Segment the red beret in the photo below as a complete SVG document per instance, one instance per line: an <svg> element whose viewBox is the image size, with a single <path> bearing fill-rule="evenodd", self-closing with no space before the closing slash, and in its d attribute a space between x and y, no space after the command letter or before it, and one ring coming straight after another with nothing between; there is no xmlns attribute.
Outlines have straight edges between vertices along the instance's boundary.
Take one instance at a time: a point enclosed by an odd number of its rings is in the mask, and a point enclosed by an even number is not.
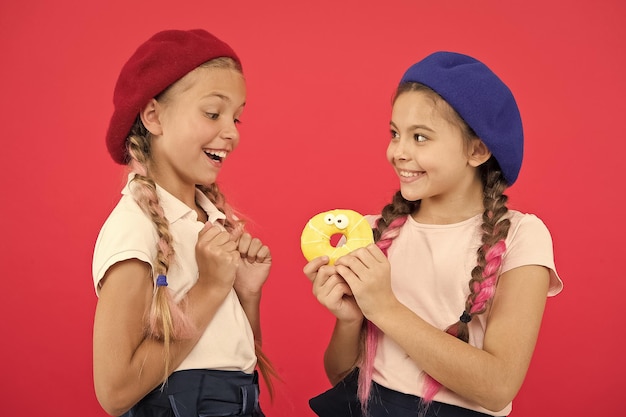
<svg viewBox="0 0 626 417"><path fill-rule="evenodd" d="M219 57L230 57L240 64L238 57L230 46L204 30L197 29L188 31L176 30L168 30L157 33L140 46L122 68L114 90L114 112L110 122L106 137L107 148L114 161L120 164L128 163L126 140L132 126L142 107L172 84L203 63Z"/></svg>

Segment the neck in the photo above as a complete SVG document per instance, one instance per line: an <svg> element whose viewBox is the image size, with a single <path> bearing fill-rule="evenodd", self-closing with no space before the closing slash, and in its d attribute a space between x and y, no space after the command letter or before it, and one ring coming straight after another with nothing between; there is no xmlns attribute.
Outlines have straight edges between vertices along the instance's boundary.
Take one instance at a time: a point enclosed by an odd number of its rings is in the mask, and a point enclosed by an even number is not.
<svg viewBox="0 0 626 417"><path fill-rule="evenodd" d="M478 183L473 185L463 193L459 194L433 197L422 200L416 212L412 213L412 216L417 222L427 224L452 224L461 222L480 214L484 213L483 194L483 189L482 184Z"/></svg>

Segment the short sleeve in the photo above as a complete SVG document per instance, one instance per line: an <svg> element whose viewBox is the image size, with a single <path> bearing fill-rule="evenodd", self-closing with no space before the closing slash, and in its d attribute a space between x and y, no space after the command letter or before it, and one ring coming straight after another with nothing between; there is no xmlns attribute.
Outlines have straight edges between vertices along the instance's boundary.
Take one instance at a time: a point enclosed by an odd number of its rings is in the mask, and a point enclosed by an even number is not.
<svg viewBox="0 0 626 417"><path fill-rule="evenodd" d="M92 271L96 293L99 294L100 283L109 268L119 262L130 259L136 259L148 263L152 268L152 261L156 256L156 249L157 233L151 221L143 214L139 208L135 209L124 204L124 198L113 211L101 229L95 244L92 267Z"/></svg>
<svg viewBox="0 0 626 417"><path fill-rule="evenodd" d="M550 283L548 296L553 296L562 291L563 283L557 273L555 265L552 238L550 233L544 222L534 215L530 214L525 214L517 218L513 218L507 241L507 251L503 261L502 272L526 265L537 265L544 266L550 270Z"/></svg>

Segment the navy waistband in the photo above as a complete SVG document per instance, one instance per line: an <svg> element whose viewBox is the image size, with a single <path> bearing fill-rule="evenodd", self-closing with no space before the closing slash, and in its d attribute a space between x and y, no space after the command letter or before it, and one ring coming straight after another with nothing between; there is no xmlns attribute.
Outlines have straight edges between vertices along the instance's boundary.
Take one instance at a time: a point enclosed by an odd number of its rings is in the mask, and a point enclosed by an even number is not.
<svg viewBox="0 0 626 417"><path fill-rule="evenodd" d="M179 417L216 416L246 416L263 417L259 404L259 394L258 375L256 371L252 374L236 371L229 371L195 369L174 372L170 377L163 388L159 387L148 394L122 417L172 416Z"/></svg>
<svg viewBox="0 0 626 417"><path fill-rule="evenodd" d="M426 408L420 397L395 391L373 382L369 406L369 417L417 417L420 410L427 417L494 417L487 414L449 404L432 401ZM362 417L361 406L357 396L358 368L331 389L309 400L310 407L319 417Z"/></svg>

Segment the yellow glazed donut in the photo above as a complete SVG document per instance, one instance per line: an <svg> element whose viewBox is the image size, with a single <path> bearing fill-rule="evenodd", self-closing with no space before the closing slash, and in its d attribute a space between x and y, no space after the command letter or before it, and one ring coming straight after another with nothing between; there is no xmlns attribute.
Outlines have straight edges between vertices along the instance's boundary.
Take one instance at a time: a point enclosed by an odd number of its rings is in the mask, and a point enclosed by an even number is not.
<svg viewBox="0 0 626 417"><path fill-rule="evenodd" d="M315 215L308 221L301 235L301 247L304 257L309 261L320 256L327 255L330 259L329 264L332 265L340 257L358 248L366 246L374 242L372 229L365 218L360 214L352 210L342 209L336 209ZM336 234L341 234L345 236L345 244L333 248L331 242L331 237Z"/></svg>

